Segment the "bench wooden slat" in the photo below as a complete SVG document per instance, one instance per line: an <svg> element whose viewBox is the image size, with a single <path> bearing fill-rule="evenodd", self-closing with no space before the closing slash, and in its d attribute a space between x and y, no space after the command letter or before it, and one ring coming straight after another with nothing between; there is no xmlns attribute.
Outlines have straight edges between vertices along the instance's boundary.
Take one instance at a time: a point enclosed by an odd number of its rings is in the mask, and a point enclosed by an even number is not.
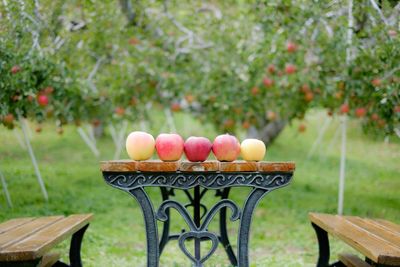
<svg viewBox="0 0 400 267"><path fill-rule="evenodd" d="M0 235L0 252L9 246L46 227L62 219L64 216L52 216L50 217L43 217L35 219L10 230L1 234Z"/></svg>
<svg viewBox="0 0 400 267"><path fill-rule="evenodd" d="M12 219L7 221L0 224L0 234L10 230L19 226L35 219L36 218L15 218L17 219Z"/></svg>
<svg viewBox="0 0 400 267"><path fill-rule="evenodd" d="M350 267L370 267L372 266L355 255L351 254L339 254L339 261L343 263L345 266Z"/></svg>
<svg viewBox="0 0 400 267"><path fill-rule="evenodd" d="M90 222L93 216L92 214L85 214L81 215L72 215L61 220L33 234L17 243L15 243L0 252L0 261L30 260L38 258L44 255L48 250L74 233Z"/></svg>
<svg viewBox="0 0 400 267"><path fill-rule="evenodd" d="M378 238L373 234L369 233L368 231L356 226L341 216L326 214L309 213L309 216L311 221L329 233L339 238L372 260L377 263L392 265L400 264L400 249L392 245L388 242L380 238Z"/></svg>
<svg viewBox="0 0 400 267"><path fill-rule="evenodd" d="M346 216L345 218L349 221L366 230L371 233L376 235L376 236L385 240L400 249L400 234L397 234L391 231L389 231L384 227L374 223L375 222L367 220L359 217L351 216Z"/></svg>
<svg viewBox="0 0 400 267"><path fill-rule="evenodd" d="M374 220L374 221L382 225L390 230L394 232L396 232L400 234L400 225L396 224L392 222L381 219L378 219Z"/></svg>

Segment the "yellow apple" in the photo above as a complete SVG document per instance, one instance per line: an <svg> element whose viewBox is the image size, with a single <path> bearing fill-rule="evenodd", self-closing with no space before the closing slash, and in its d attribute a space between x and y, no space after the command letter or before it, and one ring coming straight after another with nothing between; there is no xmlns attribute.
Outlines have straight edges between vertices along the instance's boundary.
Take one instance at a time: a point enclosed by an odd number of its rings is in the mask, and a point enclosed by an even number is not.
<svg viewBox="0 0 400 267"><path fill-rule="evenodd" d="M242 158L247 161L260 161L264 158L266 151L266 147L263 141L256 139L245 139L241 144L241 150Z"/></svg>
<svg viewBox="0 0 400 267"><path fill-rule="evenodd" d="M128 154L131 159L139 161L142 160L146 160L151 158L154 152L155 146L155 141L153 136L152 135L145 132L135 131L136 132L131 132L128 136L126 140L126 149Z"/></svg>

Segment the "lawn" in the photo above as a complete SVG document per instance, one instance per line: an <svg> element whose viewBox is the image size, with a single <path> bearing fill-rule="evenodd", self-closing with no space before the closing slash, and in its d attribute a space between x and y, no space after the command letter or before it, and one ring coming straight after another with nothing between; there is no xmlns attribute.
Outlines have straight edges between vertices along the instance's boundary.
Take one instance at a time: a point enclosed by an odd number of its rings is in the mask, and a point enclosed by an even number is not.
<svg viewBox="0 0 400 267"><path fill-rule="evenodd" d="M0 196L0 221L15 217L93 212L96 216L85 237L83 250L84 266L145 266L145 236L142 215L138 205L131 197L106 185L99 170L99 159L95 158L80 138L75 127L67 127L63 136L57 136L53 125L46 125L42 134L33 133L32 142L49 194L49 203L44 202L27 152L19 146L13 132L0 128L0 170L5 174L14 205L13 209L7 209L2 192ZM253 221L250 251L252 266L314 266L317 255L317 246L315 236L308 220L307 213L313 211L335 213L337 209L337 198L340 146L338 137L332 144L333 137L339 124L338 118L332 122L325 137L312 158L307 159L307 154L316 137L325 117L324 113L314 111L306 119L309 129L303 134L298 133L296 124L286 128L283 133L267 151L266 159L270 161L295 161L297 166L293 182L288 187L273 192L265 197L260 203ZM345 201L344 214L384 218L400 223L400 143L393 137L389 143L384 143L382 138L373 138L365 136L356 122L352 121L349 126L348 135ZM187 116L178 113L175 117L178 130L185 137L191 134L212 137L216 134L208 125L204 127ZM163 254L161 266L190 266L189 262L179 250L176 241L172 241ZM101 153L101 159L112 159L114 147L110 137L106 135L98 143ZM205 266L229 266L229 262L220 246L214 255ZM333 257L340 251L352 251L350 248L334 240L332 253ZM233 199L239 203L243 203L243 194L234 193L244 189L233 189ZM152 132L155 136L161 129L161 117L151 125L154 125ZM183 225L181 220L176 220L172 226L175 231L179 231ZM229 231L233 234L237 227L237 223L231 223ZM155 197L158 193L157 188L148 192ZM210 229L216 229L217 224L212 224ZM63 244L60 248L66 248L68 244ZM68 255L65 249L64 260Z"/></svg>

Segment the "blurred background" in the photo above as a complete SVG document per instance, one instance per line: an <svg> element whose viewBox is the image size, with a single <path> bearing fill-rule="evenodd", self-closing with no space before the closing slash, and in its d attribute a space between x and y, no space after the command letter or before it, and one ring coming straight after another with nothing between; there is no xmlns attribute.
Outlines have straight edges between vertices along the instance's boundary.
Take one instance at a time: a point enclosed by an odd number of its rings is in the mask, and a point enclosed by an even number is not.
<svg viewBox="0 0 400 267"><path fill-rule="evenodd" d="M306 214L310 211L337 213L339 178L345 179L343 214L384 218L400 223L400 141L400 3L394 0L330 1L275 0L271 1L152 1L99 1L1 0L0 10L0 174L2 181L0 200L0 221L15 217L94 212L96 216L88 232L84 246L84 265L89 266L129 266L134 262L145 267L145 240L142 216L139 207L132 198L113 189L103 182L98 161L127 158L124 145L127 134L134 130L148 131L155 136L163 132L177 132L185 139L192 135L205 136L212 140L221 133L235 134L241 141L248 136L262 139L267 145L266 161L295 161L297 166L293 183L287 188L271 193L260 204L252 224L251 259L253 266L313 266L317 256L317 243ZM174 242L162 256L162 266L185 266L189 264ZM218 247L217 255L209 260L209 266L229 266L222 249ZM334 241L332 255L351 249ZM182 226L178 220L172 227L179 232ZM234 194L234 199L242 204L241 194ZM238 223L232 223L229 230L236 231ZM159 191L149 190L156 200Z"/></svg>

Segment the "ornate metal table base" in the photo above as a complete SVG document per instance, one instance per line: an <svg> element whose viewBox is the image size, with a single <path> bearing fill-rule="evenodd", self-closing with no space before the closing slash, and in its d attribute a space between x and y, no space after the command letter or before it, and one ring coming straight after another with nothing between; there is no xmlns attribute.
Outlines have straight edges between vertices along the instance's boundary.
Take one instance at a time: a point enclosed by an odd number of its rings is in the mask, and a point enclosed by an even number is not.
<svg viewBox="0 0 400 267"><path fill-rule="evenodd" d="M144 217L146 230L147 244L147 266L154 267L158 266L161 254L167 243L172 240L178 240L179 247L186 256L192 261L194 266L199 267L210 258L220 244L223 246L232 265L243 267L249 266L249 259L248 255L250 227L253 213L259 201L268 193L273 190L287 185L292 177L293 172L281 173L274 172L268 173L253 172L233 173L205 172L164 172L160 173L150 172L103 172L105 181L112 186L130 193L140 204ZM169 234L171 218L170 213L171 208L177 210L186 222L188 229L179 234ZM237 255L233 250L228 237L227 228L227 209L231 210L230 221L240 220L237 242ZM253 187L242 208L228 198L231 187ZM156 212L151 201L144 189L144 187L160 187L163 202ZM216 190L216 196L222 198L208 210L201 200L208 190ZM170 199L176 189L184 190L190 202L185 205ZM219 234L208 231L208 226L218 212L219 214ZM205 256L200 254L201 241L211 241L211 248ZM189 252L186 245L189 240L194 240L194 256ZM157 220L163 222L163 229L160 239L157 228ZM187 207L193 207L193 219L188 210ZM193 194L188 190L193 188Z"/></svg>

